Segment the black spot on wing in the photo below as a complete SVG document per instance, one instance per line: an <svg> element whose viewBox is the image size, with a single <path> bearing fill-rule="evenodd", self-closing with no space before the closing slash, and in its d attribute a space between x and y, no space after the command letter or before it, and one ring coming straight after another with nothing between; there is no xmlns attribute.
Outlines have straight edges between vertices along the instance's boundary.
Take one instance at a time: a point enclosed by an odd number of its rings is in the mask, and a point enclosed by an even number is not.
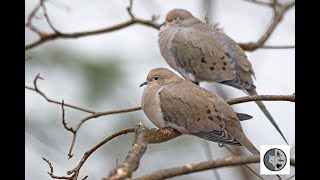
<svg viewBox="0 0 320 180"><path fill-rule="evenodd" d="M232 59L232 58L228 52L227 51L226 56L231 59Z"/></svg>

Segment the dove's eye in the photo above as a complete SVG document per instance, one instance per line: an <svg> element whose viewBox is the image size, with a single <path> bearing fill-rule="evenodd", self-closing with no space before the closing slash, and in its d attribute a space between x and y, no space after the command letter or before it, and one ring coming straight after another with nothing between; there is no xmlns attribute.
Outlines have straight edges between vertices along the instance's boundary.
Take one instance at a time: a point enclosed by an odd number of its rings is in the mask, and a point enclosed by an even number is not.
<svg viewBox="0 0 320 180"><path fill-rule="evenodd" d="M160 78L158 76L154 76L153 78L154 80L158 80Z"/></svg>
<svg viewBox="0 0 320 180"><path fill-rule="evenodd" d="M176 16L174 18L175 22L177 20L179 20L179 18L180 17Z"/></svg>

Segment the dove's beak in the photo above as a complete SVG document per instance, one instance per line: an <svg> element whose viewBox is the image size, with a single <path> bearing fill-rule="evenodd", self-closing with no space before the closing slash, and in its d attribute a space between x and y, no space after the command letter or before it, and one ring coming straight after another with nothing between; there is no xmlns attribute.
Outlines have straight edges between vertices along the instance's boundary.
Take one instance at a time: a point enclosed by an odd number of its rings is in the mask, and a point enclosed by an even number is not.
<svg viewBox="0 0 320 180"><path fill-rule="evenodd" d="M161 24L160 25L160 29L161 27L166 25L166 21L164 22Z"/></svg>
<svg viewBox="0 0 320 180"><path fill-rule="evenodd" d="M148 81L143 82L142 85L141 83L139 87L141 87L148 84Z"/></svg>

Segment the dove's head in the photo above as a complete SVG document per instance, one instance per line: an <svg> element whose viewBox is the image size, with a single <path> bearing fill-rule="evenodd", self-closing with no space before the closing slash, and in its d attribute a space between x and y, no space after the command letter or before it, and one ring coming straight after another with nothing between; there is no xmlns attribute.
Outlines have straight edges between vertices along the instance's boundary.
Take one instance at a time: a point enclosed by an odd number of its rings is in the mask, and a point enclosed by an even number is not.
<svg viewBox="0 0 320 180"><path fill-rule="evenodd" d="M189 12L185 10L181 9L174 9L170 11L169 11L166 16L166 21L160 25L160 30L164 27L181 26L186 25L190 25L194 23L198 22L200 21L196 18Z"/></svg>
<svg viewBox="0 0 320 180"><path fill-rule="evenodd" d="M165 68L156 68L154 69L153 69L148 73L147 80L140 85L140 87L147 85L148 87L159 86L167 84L174 82L180 81L183 78L181 78L177 75L171 71Z"/></svg>

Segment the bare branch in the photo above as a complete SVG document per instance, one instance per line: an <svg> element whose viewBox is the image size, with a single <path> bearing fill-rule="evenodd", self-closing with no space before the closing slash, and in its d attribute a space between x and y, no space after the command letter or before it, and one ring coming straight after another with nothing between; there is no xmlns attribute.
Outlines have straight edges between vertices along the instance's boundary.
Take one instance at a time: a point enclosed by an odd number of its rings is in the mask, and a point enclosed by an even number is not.
<svg viewBox="0 0 320 180"><path fill-rule="evenodd" d="M66 128L65 122L64 120L62 121L65 128L69 131L73 133L73 136L68 155L69 159L72 158L73 154L73 149L75 144L78 131L82 125L82 124L91 119L107 115L123 113L136 111L141 110L141 107L136 107L124 109L115 110L111 111L97 112L76 106L69 104L67 104L63 102L63 107L66 106L82 111L87 112L92 114L90 115L89 115L80 120L78 124L74 127L76 128L68 127ZM253 96L247 96L234 99L225 101L231 105L234 104L242 103L252 101L289 101L294 102L295 100L295 95L257 95ZM37 80L39 79L43 79L40 75L39 73L34 80L34 88L27 86L24 87L27 89L32 90L36 92L42 96L49 102L62 105L62 103L58 101L49 98L41 91L39 89L37 85ZM151 128L150 133L150 135L155 137L150 139L154 139L163 138L163 136L158 136L158 131L153 131ZM178 133L176 133L170 138L174 138L178 136ZM64 118L64 108L62 112L63 113L62 117ZM165 130L163 131L167 131L169 130ZM151 142L149 143L153 143L155 142ZM166 140L166 138L163 139Z"/></svg>
<svg viewBox="0 0 320 180"><path fill-rule="evenodd" d="M28 26L32 24L32 21L36 14L40 8L40 3L36 5L29 15L27 21L26 26Z"/></svg>
<svg viewBox="0 0 320 180"><path fill-rule="evenodd" d="M295 102L295 96L294 94L292 95L257 95L241 97L229 100L226 100L226 102L230 105L242 103L253 101L286 101Z"/></svg>
<svg viewBox="0 0 320 180"><path fill-rule="evenodd" d="M239 44L243 50L252 51L257 50L255 49L259 48L264 45L264 44L268 39L274 30L281 20L284 15L287 11L288 10L295 5L295 2L288 3L286 4L281 4L277 2L279 1L275 1L272 3L266 3L267 6L271 6L273 8L274 16L272 21L270 25L265 32L260 38L257 42L243 43L239 43ZM262 2L253 0L251 0L249 1L261 4L262 4Z"/></svg>
<svg viewBox="0 0 320 180"><path fill-rule="evenodd" d="M58 33L54 32L55 33L46 33L38 31L38 34L41 35L39 39L25 46L25 50L28 50L48 41L60 38L76 38L88 36L92 35L96 35L104 33L107 33L119 30L130 26L134 24L140 24L157 29L161 28L159 24L155 22L157 20L156 16L152 16L150 20L141 19L134 16L131 11L132 7L132 0L130 0L130 4L127 10L131 18L131 19L125 22L112 26L96 30L80 32L70 33L62 33L58 31ZM49 23L48 18L47 20L51 28L53 27L54 28L51 23Z"/></svg>
<svg viewBox="0 0 320 180"><path fill-rule="evenodd" d="M32 87L25 85L25 88L30 90L34 91L39 94L43 97L49 102L61 105L61 102L57 101L47 97L38 87L37 85L37 81L38 79L42 79L43 81L43 78L39 76L41 75L39 74L35 77L34 82L34 87ZM85 112L93 114L96 112L87 109L76 106L70 104L64 103L64 107L65 106L75 109Z"/></svg>
<svg viewBox="0 0 320 180"><path fill-rule="evenodd" d="M269 7L273 7L273 4L271 2L267 2L255 0L243 0L245 1L253 3L264 6Z"/></svg>
<svg viewBox="0 0 320 180"><path fill-rule="evenodd" d="M259 47L262 49L291 49L295 48L295 45L287 45L273 46L266 45Z"/></svg>
<svg viewBox="0 0 320 180"><path fill-rule="evenodd" d="M132 20L133 18L134 20L134 16L132 12L133 1L131 0L129 0L129 7L128 5L127 10Z"/></svg>
<svg viewBox="0 0 320 180"><path fill-rule="evenodd" d="M263 180L264 178L263 177L259 175L260 174L256 172L250 167L246 164L243 164L243 165L258 177ZM237 155L228 145L224 144L221 145L219 144L220 147L224 147L235 156L237 156Z"/></svg>
<svg viewBox="0 0 320 180"><path fill-rule="evenodd" d="M69 179L69 177L63 176L55 176L53 173L53 167L50 161L43 157L42 158L46 163L47 161L47 165L48 164L50 168L50 172L46 172L52 177L50 178L57 179Z"/></svg>
<svg viewBox="0 0 320 180"><path fill-rule="evenodd" d="M205 151L206 157L207 160L211 160L214 159L212 154L211 151L209 143L211 142L207 141L203 141L203 146ZM212 170L213 178L214 176L216 180L221 180L221 178L217 170L215 169Z"/></svg>
<svg viewBox="0 0 320 180"><path fill-rule="evenodd" d="M130 128L128 129L122 130L118 132L113 134L102 141L86 152L84 154L78 165L72 170L71 170L66 173L70 176L57 176L53 175L53 167L49 160L48 160L44 158L42 159L45 161L49 164L50 170L51 171L47 173L54 179L67 179L74 180L78 179L78 176L81 168L86 161L93 152L94 152L103 145L113 139L121 135L126 134L132 132L134 132L135 129L134 128ZM82 180L86 179L89 176L85 176Z"/></svg>
<svg viewBox="0 0 320 180"><path fill-rule="evenodd" d="M77 179L80 170L82 166L90 155L96 150L104 144L114 138L123 134L131 132L136 132L136 139L129 152L125 161L115 169L110 172L108 179L120 179L127 178L131 177L133 172L139 167L139 163L149 143L159 143L167 141L172 139L181 135L180 133L175 130L171 128L153 129L149 130L140 123L139 123L136 128L126 129L112 135L107 138L95 146L90 150L86 152L76 168L66 173L73 176L67 177L68 178L73 179ZM208 161L197 164L186 165L182 167L172 168L158 171L150 175L144 176L137 179L147 179L151 178L160 179L176 176L178 175L191 173L215 168L220 167L243 164L252 163L252 158L256 158L250 156L245 158L234 156L226 159L213 161ZM295 166L295 160L291 158L291 165ZM259 162L259 156L257 156L258 160L254 162ZM66 177L62 177L65 179Z"/></svg>
<svg viewBox="0 0 320 180"><path fill-rule="evenodd" d="M73 154L72 152L76 141L76 137L79 130L82 125L82 124L91 119L96 118L102 116L114 114L124 113L136 111L141 110L141 107L132 107L134 108L122 109L110 111L101 112L97 112L82 119L79 122L75 127L73 130L73 136L72 141L70 146L68 155L69 159L72 158Z"/></svg>
<svg viewBox="0 0 320 180"><path fill-rule="evenodd" d="M156 129L158 128L153 128L148 131L148 133L147 140L149 144L156 144L168 141L177 137L181 135L183 135L174 129L170 128L164 128Z"/></svg>
<svg viewBox="0 0 320 180"><path fill-rule="evenodd" d="M91 119L107 115L123 113L131 112L141 110L141 106L131 108L115 110L111 111L97 112L76 106L70 104L62 103L58 101L49 98L41 91L39 89L37 85L37 79L44 79L38 74L34 80L34 88L27 86L24 87L27 89L32 90L36 92L45 98L49 102L62 105L62 122L65 128L69 131L73 133L73 135L71 143L68 154L69 159L73 157L73 150L76 140L77 134L82 124ZM230 104L230 105L252 101L290 101L295 102L295 95L257 95L253 96L247 96L229 100L225 101ZM80 120L78 124L74 127L68 127L64 118L64 105L81 111L87 112L92 114L89 115ZM170 133L171 130L165 129L161 130L159 135L159 131L151 129L149 135L151 138L149 143L159 143L163 141L161 140L167 141L167 137L163 137L163 132L169 131L169 133L165 133L171 138L174 138L180 135L178 132Z"/></svg>
<svg viewBox="0 0 320 180"><path fill-rule="evenodd" d="M107 33L119 30L130 26L134 24L140 24L155 28L155 29L159 29L159 24L151 20L147 20L136 18L135 18L128 21L116 25L101 29L89 31L80 32L72 33L56 34L52 33L44 34L41 38L36 41L29 44L25 46L25 50L28 50L32 48L36 47L36 46L48 41L60 38L66 38L64 39L72 38L76 38L88 36L101 34L103 33Z"/></svg>
<svg viewBox="0 0 320 180"><path fill-rule="evenodd" d="M39 9L40 5L36 6L34 10L29 16L28 23L25 25L28 27L39 35L40 37L39 39L25 46L25 50L31 49L43 43L60 38L76 38L88 36L93 35L97 35L103 33L107 33L119 30L130 26L134 24L139 24L154 28L159 30L159 24L155 22L156 16L152 16L151 20L147 20L138 18L133 15L132 10L132 5L134 1L130 0L129 6L127 7L127 11L131 18L131 19L125 22L109 27L96 30L80 32L70 33L62 33L57 30L52 24L47 14L46 10L44 5L44 14L49 25L53 29L54 33L48 33L42 32L34 26L31 23L35 13ZM294 6L296 2L292 2L287 4L281 4L276 1L274 3L270 3L254 0L246 0L260 5L267 6L273 8L274 16L272 21L270 25L265 32L260 38L257 42L243 43L239 43L243 50L252 51L256 50L257 48L270 49L287 49L288 47L263 47L264 43L265 43L281 20L287 10ZM216 28L217 24L212 26ZM41 0L41 1L43 5L43 0ZM293 47L291 46L289 48Z"/></svg>
<svg viewBox="0 0 320 180"><path fill-rule="evenodd" d="M132 174L139 166L140 159L141 159L147 148L148 141L147 137L148 129L140 123L135 127L136 138L134 144L132 145L124 162L115 169L111 171L107 179L110 180L116 180L120 179L129 178L133 175Z"/></svg>
<svg viewBox="0 0 320 180"><path fill-rule="evenodd" d="M83 121L85 121L89 119L94 118L101 116L114 114L121 113L130 112L134 111L141 110L141 107L136 107L125 109L114 110L110 111L106 111L98 112L87 109L73 105L65 103L64 102L63 106L67 106L67 107L75 109L92 114L92 116L89 116L85 118L87 119ZM32 87L25 85L25 87L26 89L34 91L39 94L43 97L49 102L61 105L63 104L62 103L56 100L50 98L38 88L37 84L37 80L40 79L44 80L43 79L40 75L39 73L35 78L34 81L34 87Z"/></svg>
<svg viewBox="0 0 320 180"><path fill-rule="evenodd" d="M116 168L114 170L110 171L109 175L104 179L113 180L120 179L129 178L131 177L133 172L139 167L139 163L141 159L147 148L147 145L153 143L161 143L172 139L177 137L181 135L179 132L171 128L164 128L158 129L154 128L150 130L140 123L135 127L136 138L134 143L130 149L126 158L124 162Z"/></svg>
<svg viewBox="0 0 320 180"><path fill-rule="evenodd" d="M252 155L250 156L231 156L223 159L213 160L203 162L194 164L187 164L183 166L179 167L170 168L157 171L145 176L143 176L139 178L133 179L136 180L156 180L168 178L173 177L180 175L183 175L196 172L212 169L221 167L225 167L238 165L245 164L256 163L260 162L260 156L258 155ZM290 162L291 165L295 166L294 161L294 159L291 159Z"/></svg>
<svg viewBox="0 0 320 180"><path fill-rule="evenodd" d="M27 21L25 25L25 27L27 27L34 32L38 34L38 36L41 36L42 34L39 29L32 25L32 21L36 16L36 14L39 10L41 6L41 3L40 3L36 5L29 15ZM46 0L42 0L44 1Z"/></svg>
<svg viewBox="0 0 320 180"><path fill-rule="evenodd" d="M34 91L39 94L43 97L49 102L61 105L62 107L62 123L65 129L73 133L73 135L71 143L68 154L69 159L72 158L74 154L72 153L76 140L77 134L79 130L83 123L91 119L103 116L115 114L131 112L141 110L141 107L136 107L124 109L122 109L107 111L98 112L87 109L66 103L65 104L63 100L62 103L58 101L48 98L46 94L44 93L38 88L37 83L38 79L43 79L40 75L39 73L35 78L34 81L34 87L30 87L25 85L25 88ZM77 124L74 129L73 127L68 127L65 118L64 107L66 106L75 109L92 114L90 115L89 115L80 120L78 124Z"/></svg>
<svg viewBox="0 0 320 180"><path fill-rule="evenodd" d="M40 5L42 8L43 9L45 18L50 27L54 32L56 34L63 34L55 28L52 23L48 15L47 10L44 4L44 0L40 0Z"/></svg>
<svg viewBox="0 0 320 180"><path fill-rule="evenodd" d="M80 121L77 125L75 129L76 130L78 130L84 122L88 121L88 120L102 116L116 114L131 112L141 110L141 109L140 105L139 107L128 108L124 109L113 110L111 111L97 112L84 118L81 120Z"/></svg>
<svg viewBox="0 0 320 180"><path fill-rule="evenodd" d="M94 152L103 145L116 137L129 133L134 132L135 129L134 128L130 128L128 129L122 130L118 132L113 134L97 144L97 145L90 149L89 151L85 152L81 160L77 166L72 170L68 171L67 174L70 175L72 174L72 176L70 176L74 179L77 179L81 168L86 161L93 152Z"/></svg>
<svg viewBox="0 0 320 180"><path fill-rule="evenodd" d="M64 105L64 101L63 99L61 104L62 110L62 123L65 129L69 131L74 132L73 128L72 127L68 127L67 124L66 120L65 119L65 114Z"/></svg>

